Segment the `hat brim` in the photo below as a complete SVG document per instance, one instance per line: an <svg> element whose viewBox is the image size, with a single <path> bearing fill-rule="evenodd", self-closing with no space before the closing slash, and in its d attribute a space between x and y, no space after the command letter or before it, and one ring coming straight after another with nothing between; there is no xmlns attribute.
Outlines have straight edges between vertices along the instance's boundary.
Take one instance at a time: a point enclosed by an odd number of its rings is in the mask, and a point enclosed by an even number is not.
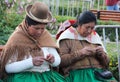
<svg viewBox="0 0 120 82"><path fill-rule="evenodd" d="M27 7L26 5L25 12L26 10L26 15L30 17L32 20L42 23L48 23L52 22L52 18L53 20L51 12L48 12L47 17L46 19L39 19L31 14L30 11L30 10L32 6L33 5L28 5Z"/></svg>

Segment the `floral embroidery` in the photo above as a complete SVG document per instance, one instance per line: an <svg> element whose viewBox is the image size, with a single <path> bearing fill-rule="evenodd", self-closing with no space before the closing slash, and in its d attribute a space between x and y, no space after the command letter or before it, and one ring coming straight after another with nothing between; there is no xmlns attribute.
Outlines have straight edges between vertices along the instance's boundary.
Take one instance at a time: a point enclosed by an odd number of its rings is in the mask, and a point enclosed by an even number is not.
<svg viewBox="0 0 120 82"><path fill-rule="evenodd" d="M78 34L76 30L71 27L70 26L69 30L72 34L73 33L75 39L78 39Z"/></svg>
<svg viewBox="0 0 120 82"><path fill-rule="evenodd" d="M96 35L96 31L94 30L92 31L93 35Z"/></svg>
<svg viewBox="0 0 120 82"><path fill-rule="evenodd" d="M92 41L92 37L95 35L96 35L96 31L94 29L92 32L87 38L89 41Z"/></svg>

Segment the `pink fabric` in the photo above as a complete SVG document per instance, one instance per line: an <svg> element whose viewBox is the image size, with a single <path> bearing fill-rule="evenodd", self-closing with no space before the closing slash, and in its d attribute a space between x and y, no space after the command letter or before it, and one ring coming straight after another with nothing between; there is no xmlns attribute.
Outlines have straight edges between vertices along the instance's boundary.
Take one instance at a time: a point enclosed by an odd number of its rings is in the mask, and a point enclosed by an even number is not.
<svg viewBox="0 0 120 82"><path fill-rule="evenodd" d="M106 0L106 5L108 6L112 6L116 4L118 4L116 3L120 0Z"/></svg>
<svg viewBox="0 0 120 82"><path fill-rule="evenodd" d="M63 22L60 26L56 35L56 39L58 39L62 32L63 32L76 22L76 20L67 20Z"/></svg>

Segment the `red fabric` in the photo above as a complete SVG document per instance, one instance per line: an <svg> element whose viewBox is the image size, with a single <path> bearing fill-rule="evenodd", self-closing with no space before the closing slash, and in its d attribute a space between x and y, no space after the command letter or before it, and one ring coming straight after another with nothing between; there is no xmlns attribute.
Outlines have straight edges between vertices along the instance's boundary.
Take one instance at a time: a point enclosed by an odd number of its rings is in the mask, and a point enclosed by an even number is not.
<svg viewBox="0 0 120 82"><path fill-rule="evenodd" d="M59 37L63 32L62 30L61 32L56 35L56 39L60 38Z"/></svg>
<svg viewBox="0 0 120 82"><path fill-rule="evenodd" d="M116 3L120 0L106 0L106 5L108 6L112 6L116 4L118 4Z"/></svg>
<svg viewBox="0 0 120 82"><path fill-rule="evenodd" d="M68 21L72 24L71 25L75 23L77 21L75 20L70 20Z"/></svg>
<svg viewBox="0 0 120 82"><path fill-rule="evenodd" d="M75 24L76 20L69 20L70 24L70 26L66 27L64 31L60 31L57 35L56 33L56 39L58 39L61 34L72 25Z"/></svg>
<svg viewBox="0 0 120 82"><path fill-rule="evenodd" d="M94 30L93 29L93 34L96 35L96 31Z"/></svg>

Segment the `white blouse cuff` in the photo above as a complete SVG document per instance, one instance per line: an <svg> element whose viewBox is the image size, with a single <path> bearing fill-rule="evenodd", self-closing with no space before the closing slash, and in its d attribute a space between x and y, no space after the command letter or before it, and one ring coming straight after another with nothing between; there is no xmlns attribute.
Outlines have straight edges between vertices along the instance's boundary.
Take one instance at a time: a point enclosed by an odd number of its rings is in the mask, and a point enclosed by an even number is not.
<svg viewBox="0 0 120 82"><path fill-rule="evenodd" d="M6 64L5 69L7 73L17 73L25 70L33 67L34 66L32 60L32 58L30 58L20 61L15 62L8 64Z"/></svg>

